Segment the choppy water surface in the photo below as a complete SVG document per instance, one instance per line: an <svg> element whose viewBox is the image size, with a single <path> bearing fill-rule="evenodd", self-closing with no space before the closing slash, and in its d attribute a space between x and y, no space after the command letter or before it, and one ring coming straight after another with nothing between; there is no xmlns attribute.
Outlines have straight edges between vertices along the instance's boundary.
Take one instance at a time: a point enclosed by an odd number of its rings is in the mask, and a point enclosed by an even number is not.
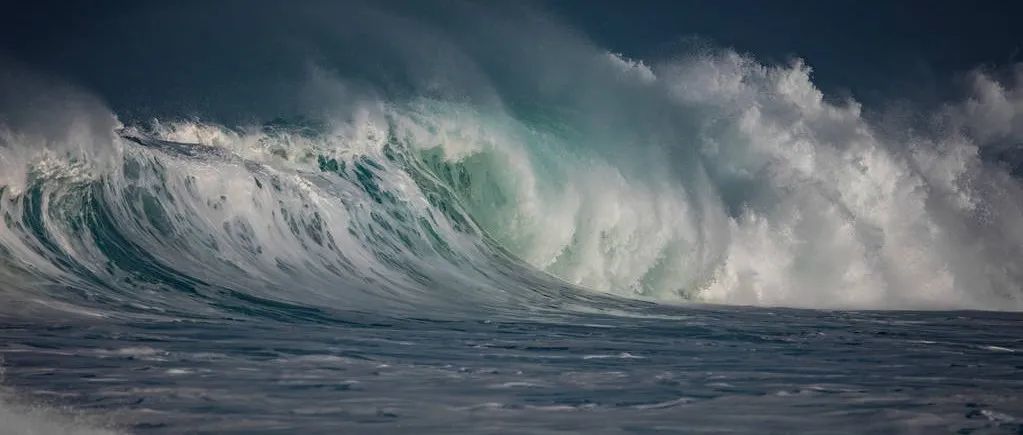
<svg viewBox="0 0 1023 435"><path fill-rule="evenodd" d="M193 321L113 324L82 322L27 323L8 318L4 320L5 385L52 406L67 405L99 417L90 423L134 433L224 432L245 433L425 432L516 433L592 432L597 433L743 433L792 432L1017 433L1023 429L1023 315L976 312L839 312L780 309L631 307L633 315L568 315L533 321L400 319L327 312L316 322Z"/></svg>

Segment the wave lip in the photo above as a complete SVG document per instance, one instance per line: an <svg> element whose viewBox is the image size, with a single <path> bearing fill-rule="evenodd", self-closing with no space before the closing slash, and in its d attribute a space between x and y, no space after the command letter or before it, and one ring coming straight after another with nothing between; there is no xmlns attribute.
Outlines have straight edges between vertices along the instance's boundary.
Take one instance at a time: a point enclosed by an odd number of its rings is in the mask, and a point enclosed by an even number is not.
<svg viewBox="0 0 1023 435"><path fill-rule="evenodd" d="M1023 191L1011 168L994 159L1014 136L1018 95L1013 86L976 74L973 99L923 114L942 127L926 131L872 120L855 100L832 102L811 82L811 69L799 60L787 65L764 65L729 50L709 51L649 65L567 39L576 60L593 73L584 80L562 80L573 73L555 59L537 60L546 77L559 85L558 100L538 89L534 99L546 104L423 96L388 97L356 89L318 69L311 82L346 99L342 108L316 118L299 117L237 127L186 119L123 124L92 97L66 97L78 103L20 113L0 127L1 276L13 305L32 306L36 298L93 317L126 312L201 316L230 310L261 315L302 306L410 312L429 306L444 310L565 307L588 297L584 289L625 299L828 308L1023 309L1023 270L1013 259L1023 252Z"/></svg>

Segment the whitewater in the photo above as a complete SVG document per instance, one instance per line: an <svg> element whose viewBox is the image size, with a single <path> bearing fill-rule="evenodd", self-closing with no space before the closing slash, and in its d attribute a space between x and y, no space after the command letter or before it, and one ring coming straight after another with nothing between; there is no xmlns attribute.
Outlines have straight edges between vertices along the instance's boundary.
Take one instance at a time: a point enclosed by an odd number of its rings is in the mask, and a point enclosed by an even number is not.
<svg viewBox="0 0 1023 435"><path fill-rule="evenodd" d="M396 93L315 63L306 64L295 98L317 108L263 119L231 120L185 113L140 119L111 110L100 94L14 62L5 63L0 110L0 433L332 433L343 431L516 433L801 432L1016 433L1023 429L1023 265L1023 190L1013 148L1023 139L1023 66L1001 76L981 69L968 73L961 99L895 113L866 110L856 99L827 96L814 84L812 68L799 59L772 65L731 49L700 47L658 60L629 59L570 33L559 33L552 50L533 52L519 39L497 45L510 66L500 75L470 47L451 55L443 73Z"/></svg>

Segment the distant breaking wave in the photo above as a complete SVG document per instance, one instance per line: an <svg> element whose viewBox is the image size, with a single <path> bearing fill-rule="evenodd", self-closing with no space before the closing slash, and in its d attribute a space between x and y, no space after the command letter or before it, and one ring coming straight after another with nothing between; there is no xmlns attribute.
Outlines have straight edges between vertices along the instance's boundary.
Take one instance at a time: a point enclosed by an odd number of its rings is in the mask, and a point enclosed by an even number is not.
<svg viewBox="0 0 1023 435"><path fill-rule="evenodd" d="M695 54L652 66L593 48L578 56L580 80L560 83L571 95L562 106L493 102L435 96L382 97L374 94L342 94L344 109L319 118L297 117L239 126L188 118L123 123L97 100L65 87L56 97L23 96L33 109L5 117L0 132L0 277L4 310L62 310L97 316L275 316L281 306L323 306L361 311L435 312L560 310L596 305L617 299L836 308L932 308L1023 309L1023 191L1010 160L988 157L1013 150L1003 145L1019 139L1021 93L979 72L973 76L974 94L966 101L921 114L930 130L865 117L855 100L831 102L811 83L809 67L800 62L770 67L728 50ZM319 76L316 86L345 86L342 81Z"/></svg>

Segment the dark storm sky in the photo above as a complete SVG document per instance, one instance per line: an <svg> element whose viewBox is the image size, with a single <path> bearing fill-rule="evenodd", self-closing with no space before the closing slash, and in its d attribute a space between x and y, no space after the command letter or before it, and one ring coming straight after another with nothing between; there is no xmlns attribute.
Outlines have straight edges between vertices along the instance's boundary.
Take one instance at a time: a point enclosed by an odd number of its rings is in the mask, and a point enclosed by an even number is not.
<svg viewBox="0 0 1023 435"><path fill-rule="evenodd" d="M999 68L1023 59L1023 1L882 0L878 1L830 0L711 1L707 0L644 0L633 2L609 0L554 0L549 6L569 22L584 29L591 37L610 48L641 57L655 57L669 54L679 40L693 36L709 39L716 44L751 53L763 61L781 62L793 56L804 58L815 70L814 81L827 91L851 90L857 98L871 100L890 95L927 98L939 94L949 76L980 66Z"/></svg>
<svg viewBox="0 0 1023 435"><path fill-rule="evenodd" d="M930 1L661 0L553 0L536 3L536 9L544 10L602 46L635 58L655 60L672 56L693 40L750 53L765 62L781 62L798 55L814 68L814 81L832 96L849 93L867 104L902 98L924 101L948 98L956 75L981 65L998 70L1023 59L1023 1ZM99 93L121 113L187 94L207 98L249 93L256 89L268 94L289 92L275 77L289 75L307 54L302 38L315 38L319 29L328 29L340 40L318 48L322 51L349 52L348 60L361 58L362 43L354 43L367 32L389 32L389 28L368 30L352 24L365 22L340 2L304 2L212 1L208 2L6 1L0 14L0 54L19 63L66 79ZM442 26L458 26L472 14L449 14L459 3L388 3L388 7L416 20L421 16ZM370 61L363 65L336 64L339 71L369 76L391 73ZM261 79L235 79L235 68L256 71ZM475 2L475 10L507 7L508 3ZM378 41L366 50L378 52L390 43Z"/></svg>

